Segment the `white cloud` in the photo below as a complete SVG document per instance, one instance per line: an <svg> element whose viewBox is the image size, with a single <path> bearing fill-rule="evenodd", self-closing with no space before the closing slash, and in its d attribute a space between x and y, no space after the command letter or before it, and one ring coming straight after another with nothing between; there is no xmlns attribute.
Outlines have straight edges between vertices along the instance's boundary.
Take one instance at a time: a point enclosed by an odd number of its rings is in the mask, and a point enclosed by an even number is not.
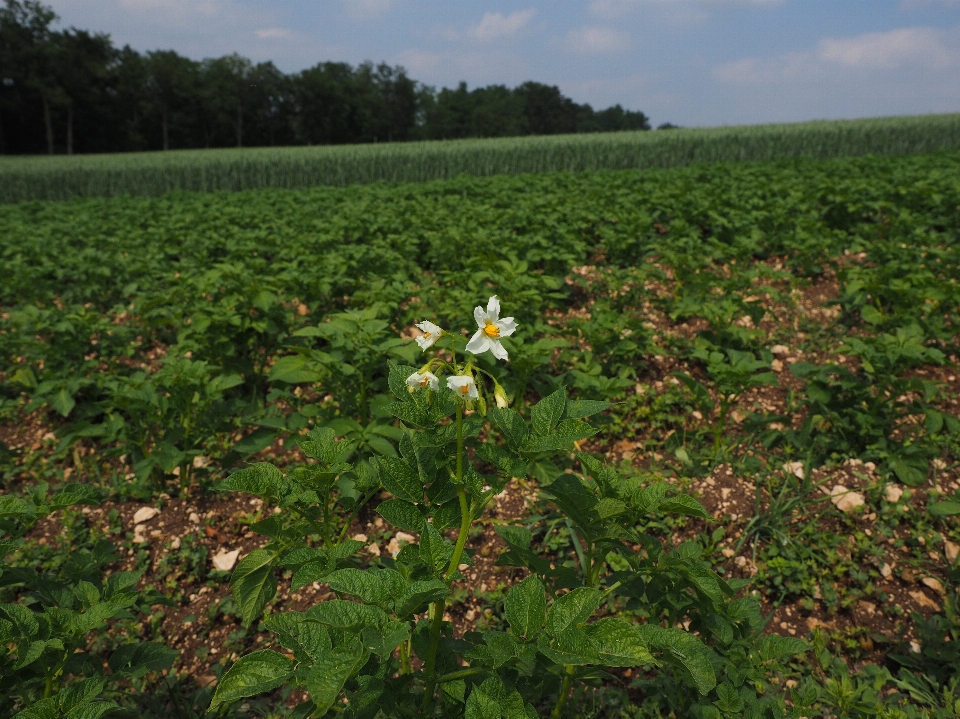
<svg viewBox="0 0 960 719"><path fill-rule="evenodd" d="M820 41L816 54L821 61L855 67L891 69L910 64L916 64L933 69L942 69L958 61L958 47L947 47L944 30L926 27L900 29L884 32L867 33L853 38L826 38Z"/></svg>
<svg viewBox="0 0 960 719"><path fill-rule="evenodd" d="M716 8L727 7L769 7L781 5L786 0L591 0L588 8L590 12L598 16L612 18L624 15L642 7L655 7L666 10L677 17L688 19L705 19L708 15L706 9L712 7Z"/></svg>
<svg viewBox="0 0 960 719"><path fill-rule="evenodd" d="M950 7L960 5L960 0L900 0L899 9L903 11L919 10L936 6L941 6Z"/></svg>
<svg viewBox="0 0 960 719"><path fill-rule="evenodd" d="M139 15L146 14L164 18L167 24L176 24L180 22L191 22L197 19L202 18L207 20L227 15L228 4L222 0L119 0L118 4L122 9Z"/></svg>
<svg viewBox="0 0 960 719"><path fill-rule="evenodd" d="M290 29L277 27L268 28L255 30L256 37L261 40L278 40L291 39L298 36L298 33Z"/></svg>
<svg viewBox="0 0 960 719"><path fill-rule="evenodd" d="M823 38L812 50L789 53L770 58L746 58L714 67L712 74L714 78L722 82L744 84L752 84L823 78L853 71L870 72L921 69L936 73L953 69L960 70L960 31L926 27L918 27L871 33L848 38Z"/></svg>
<svg viewBox="0 0 960 719"><path fill-rule="evenodd" d="M621 51L630 48L630 37L628 33L610 28L602 27L587 27L572 31L567 34L567 45L575 52L583 54L594 54Z"/></svg>
<svg viewBox="0 0 960 719"><path fill-rule="evenodd" d="M530 22L536 13L535 9L531 8L512 13L506 16L501 13L486 12L479 23L468 28L467 35L477 41L482 42L489 42L515 35Z"/></svg>
<svg viewBox="0 0 960 719"><path fill-rule="evenodd" d="M344 0L345 9L349 17L355 20L368 20L378 18L388 12L393 4L393 0Z"/></svg>

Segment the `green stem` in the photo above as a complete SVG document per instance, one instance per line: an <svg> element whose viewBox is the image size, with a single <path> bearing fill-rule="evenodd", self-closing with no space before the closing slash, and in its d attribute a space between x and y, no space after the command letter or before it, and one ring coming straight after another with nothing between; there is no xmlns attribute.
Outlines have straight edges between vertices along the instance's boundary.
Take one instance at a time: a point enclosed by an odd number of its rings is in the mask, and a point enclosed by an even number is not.
<svg viewBox="0 0 960 719"><path fill-rule="evenodd" d="M405 675L411 673L410 660L410 651L409 640L401 643L400 650L401 674Z"/></svg>
<svg viewBox="0 0 960 719"><path fill-rule="evenodd" d="M53 683L53 677L49 673L46 677L45 682L44 698L48 698L52 695Z"/></svg>
<svg viewBox="0 0 960 719"><path fill-rule="evenodd" d="M463 484L464 442L463 431L463 407L458 400L456 418L457 448L456 481L461 512L461 524L454 552L445 577L445 581L456 570L459 565L471 523L472 516L469 509ZM431 714L437 680L436 675L436 656L439 646L445 603L445 598L441 598L433 604L433 623L431 627L431 643L425 662L426 685L422 707L424 714Z"/></svg>
<svg viewBox="0 0 960 719"><path fill-rule="evenodd" d="M371 491L358 503L348 517L339 537L339 542L342 543L345 539L353 520L359 512L372 497L375 491Z"/></svg>
<svg viewBox="0 0 960 719"><path fill-rule="evenodd" d="M566 665L564 678L561 687L557 702L551 714L551 719L560 719L565 704L573 681L574 669L574 665Z"/></svg>
<svg viewBox="0 0 960 719"><path fill-rule="evenodd" d="M487 672L489 669L481 668L469 668L446 674L437 679L437 683L439 684L464 678L470 676Z"/></svg>

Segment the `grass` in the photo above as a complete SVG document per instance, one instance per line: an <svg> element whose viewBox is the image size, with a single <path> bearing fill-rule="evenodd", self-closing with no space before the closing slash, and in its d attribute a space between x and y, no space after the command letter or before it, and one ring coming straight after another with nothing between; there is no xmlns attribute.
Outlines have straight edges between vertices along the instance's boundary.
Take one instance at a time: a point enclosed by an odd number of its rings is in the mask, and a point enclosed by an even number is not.
<svg viewBox="0 0 960 719"><path fill-rule="evenodd" d="M456 177L462 174L481 176L557 171L664 168L717 161L763 161L789 157L827 158L868 155L902 155L960 148L960 114L937 115L658 131L341 146L195 150L107 155L0 158L0 203L112 196L155 196L176 190L199 191L235 191L270 187L301 188L322 185L340 186L378 182L415 182Z"/></svg>

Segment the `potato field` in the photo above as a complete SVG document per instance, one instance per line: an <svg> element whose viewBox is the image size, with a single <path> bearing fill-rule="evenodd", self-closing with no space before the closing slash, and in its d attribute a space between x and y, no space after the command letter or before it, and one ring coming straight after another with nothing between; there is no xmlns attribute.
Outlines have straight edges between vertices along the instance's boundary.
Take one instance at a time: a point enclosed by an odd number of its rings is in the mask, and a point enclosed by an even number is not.
<svg viewBox="0 0 960 719"><path fill-rule="evenodd" d="M25 719L264 717L391 719L402 717L703 719L831 717L938 718L960 716L960 150L928 154L696 164L664 169L617 169L449 178L423 182L28 201L0 206L0 715Z"/></svg>

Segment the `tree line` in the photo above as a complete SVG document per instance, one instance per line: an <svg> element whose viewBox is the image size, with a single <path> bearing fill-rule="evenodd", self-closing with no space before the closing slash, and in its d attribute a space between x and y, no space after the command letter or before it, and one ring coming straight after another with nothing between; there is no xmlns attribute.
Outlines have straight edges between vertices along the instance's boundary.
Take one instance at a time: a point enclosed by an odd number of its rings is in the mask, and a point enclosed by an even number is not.
<svg viewBox="0 0 960 719"><path fill-rule="evenodd" d="M196 61L168 49L141 53L127 46L116 48L108 35L71 28L56 31L54 11L36 0L6 0L0 10L0 154L117 152L190 148L361 143L649 129L648 118L641 112L625 110L619 105L598 111L565 97L557 87L530 81L512 89L499 84L470 90L465 83L438 91L409 77L404 69L386 64L323 62L295 74L284 74L272 62L254 63L238 54Z"/></svg>

